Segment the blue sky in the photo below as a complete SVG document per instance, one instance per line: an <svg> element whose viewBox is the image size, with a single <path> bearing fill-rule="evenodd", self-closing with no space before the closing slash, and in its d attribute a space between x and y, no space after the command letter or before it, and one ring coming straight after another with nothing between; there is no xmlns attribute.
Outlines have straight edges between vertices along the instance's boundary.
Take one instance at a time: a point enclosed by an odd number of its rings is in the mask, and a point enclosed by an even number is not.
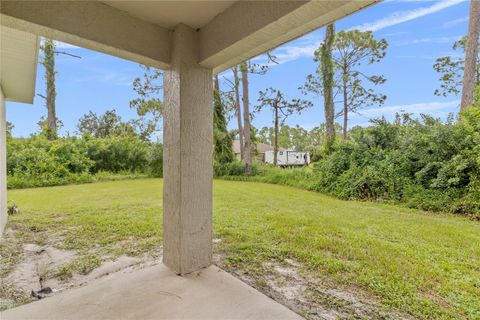
<svg viewBox="0 0 480 320"><path fill-rule="evenodd" d="M378 89L389 97L384 106L362 110L360 115L351 115L350 125L367 125L369 119L384 116L391 119L400 110L417 114L424 113L444 118L450 113L458 110L459 96L437 97L432 93L439 85L438 76L432 67L437 57L457 54L451 50L452 43L467 33L469 2L462 0L423 1L415 0L388 0L339 21L336 25L337 30L356 28L373 31L377 39L385 38L389 44L386 58L382 62L364 69L371 74L384 74L388 81ZM128 107L129 101L135 97L131 84L134 78L141 75L143 71L138 64L96 52L59 43L59 47L83 58L79 59L60 55L57 59L57 115L63 122L62 134L75 134L77 120L90 110L100 113L115 108L125 121L135 116L135 112ZM314 72L316 66L312 59L314 51L324 37L324 30L320 29L278 48L274 52L280 63L271 68L267 75L251 75L251 104L255 105L259 91L271 86L283 91L288 98L303 97L297 88L305 82L306 75ZM47 113L42 98L36 97L33 105L7 102L7 120L15 125L13 135L18 136L27 136L39 130L36 124ZM290 125L300 125L309 129L324 122L322 98L310 96L314 106L301 114L290 117L286 122ZM256 127L271 126L273 116L266 111L255 115L253 123ZM37 77L36 91L43 94L45 90L43 68L39 65ZM226 72L221 77L231 77L230 73ZM232 120L230 128L236 127Z"/></svg>

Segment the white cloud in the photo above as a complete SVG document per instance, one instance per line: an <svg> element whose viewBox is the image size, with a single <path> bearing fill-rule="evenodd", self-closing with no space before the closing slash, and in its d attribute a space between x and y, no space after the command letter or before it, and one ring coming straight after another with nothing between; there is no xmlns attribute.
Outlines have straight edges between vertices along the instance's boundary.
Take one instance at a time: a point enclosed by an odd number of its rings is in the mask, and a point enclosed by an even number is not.
<svg viewBox="0 0 480 320"><path fill-rule="evenodd" d="M275 58L275 62L270 61L267 54L262 54L258 56L251 59L251 62L272 67L286 63L301 58L307 57L312 59L315 51L320 47L321 41L311 36L306 37L308 38L303 38L294 42L298 44L283 45L271 51ZM233 73L230 68L221 73L219 77L227 79L231 81L233 78Z"/></svg>
<svg viewBox="0 0 480 320"><path fill-rule="evenodd" d="M275 63L269 60L267 55L265 54L260 55L253 59L254 62L262 64L267 64L273 66L278 64L282 64L302 58L313 58L315 52L323 41L319 38L317 33L311 33L301 38L285 45L283 45L271 51L275 58Z"/></svg>
<svg viewBox="0 0 480 320"><path fill-rule="evenodd" d="M361 111L360 115L365 117L372 118L381 117L382 115L387 117L395 115L398 112L405 112L412 113L417 115L421 113L426 113L430 114L434 116L441 116L447 114L445 113L454 112L456 108L460 105L460 100L452 100L454 101L440 102L432 102L418 103L406 105L397 105L382 107L374 108Z"/></svg>
<svg viewBox="0 0 480 320"><path fill-rule="evenodd" d="M459 36L445 37L436 37L424 38L414 39L404 40L394 41L391 43L395 46L400 46L411 45L429 43L438 43L440 44L445 43L452 44L456 41L460 40L462 37L460 34Z"/></svg>
<svg viewBox="0 0 480 320"><path fill-rule="evenodd" d="M400 31L396 32L388 33L384 34L385 37L394 37L404 35L409 33L405 31Z"/></svg>
<svg viewBox="0 0 480 320"><path fill-rule="evenodd" d="M305 43L305 45L293 46L287 46L281 47L273 52L276 57L276 61L280 64L284 63L304 57L313 57L315 52L319 47L322 41L317 41L312 43Z"/></svg>
<svg viewBox="0 0 480 320"><path fill-rule="evenodd" d="M355 29L377 31L387 27L416 19L439 11L458 4L467 0L445 0L437 2L422 0L394 0L404 2L434 2L429 6L407 11L401 11L393 13L387 17L371 23L367 23L350 29ZM282 46L273 51L277 59L278 64L282 64L305 57L313 58L314 53L318 48L322 41L312 34L302 37L302 42L294 44ZM441 37L437 38L427 38L404 41L398 41L396 45L404 45L424 43L452 43L460 38L458 37ZM268 63L267 59L264 54L254 59L257 63ZM389 34L391 36L396 36L408 33L403 31Z"/></svg>
<svg viewBox="0 0 480 320"><path fill-rule="evenodd" d="M406 11L401 11L395 12L386 17L373 22L365 23L352 28L353 29L358 29L362 31L377 31L389 27L413 20L442 10L458 4L466 0L445 0L443 1L437 2L430 6L415 9Z"/></svg>
<svg viewBox="0 0 480 320"><path fill-rule="evenodd" d="M371 23L367 23L350 29L355 29L377 31L387 27L391 26L422 17L426 15L434 13L465 1L467 0L443 0L439 2L436 0L390 0L389 2L434 2L433 5L408 11L404 11L396 12L387 17ZM313 58L315 50L317 50L322 42L314 32L305 36L291 44L282 46L274 50L273 53L276 57L276 62L281 64L296 60L300 58ZM460 37L441 37L439 38L427 38L404 41L398 41L396 45L403 45L425 43L452 43ZM255 62L261 64L267 64L271 66L275 66L275 63L269 62L265 54L252 59ZM390 33L385 36L397 36L409 33L405 31L400 32ZM233 78L232 72L226 72L222 75L227 78Z"/></svg>
<svg viewBox="0 0 480 320"><path fill-rule="evenodd" d="M468 21L470 17L466 16L464 17L459 18L444 22L443 25L444 28L450 28L459 24L461 24Z"/></svg>

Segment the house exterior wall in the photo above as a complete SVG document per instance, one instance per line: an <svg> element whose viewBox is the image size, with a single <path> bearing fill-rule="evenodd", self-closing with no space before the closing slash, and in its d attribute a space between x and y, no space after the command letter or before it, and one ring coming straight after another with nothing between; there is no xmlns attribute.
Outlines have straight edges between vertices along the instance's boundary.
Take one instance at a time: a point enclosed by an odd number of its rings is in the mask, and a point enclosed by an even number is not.
<svg viewBox="0 0 480 320"><path fill-rule="evenodd" d="M6 161L6 132L7 128L6 123L6 112L5 99L2 88L0 85L0 238L4 230L5 226L7 222L7 175L6 168L7 170Z"/></svg>

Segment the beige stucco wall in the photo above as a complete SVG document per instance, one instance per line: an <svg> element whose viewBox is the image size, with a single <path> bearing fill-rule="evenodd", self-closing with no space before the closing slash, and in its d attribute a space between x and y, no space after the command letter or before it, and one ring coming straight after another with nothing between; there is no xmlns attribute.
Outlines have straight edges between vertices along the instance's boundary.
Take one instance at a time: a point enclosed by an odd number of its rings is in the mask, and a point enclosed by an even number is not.
<svg viewBox="0 0 480 320"><path fill-rule="evenodd" d="M7 220L7 191L6 158L6 117L5 98L1 86L0 87L0 237L4 230Z"/></svg>

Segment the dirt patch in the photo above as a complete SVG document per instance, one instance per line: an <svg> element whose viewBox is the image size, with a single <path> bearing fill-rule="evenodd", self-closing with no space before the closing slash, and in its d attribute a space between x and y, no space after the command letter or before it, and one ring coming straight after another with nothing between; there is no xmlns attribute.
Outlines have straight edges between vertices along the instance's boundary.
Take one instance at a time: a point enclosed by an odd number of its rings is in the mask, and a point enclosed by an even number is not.
<svg viewBox="0 0 480 320"><path fill-rule="evenodd" d="M73 251L63 250L55 247L53 243L39 244L28 243L23 245L15 240L13 233L9 230L8 239L2 239L2 245L10 250L1 250L12 255L16 255L16 259L0 256L3 265L0 286L0 310L8 309L20 304L36 300L32 295L32 291L37 291L47 288L51 288L51 295L75 287L84 285L95 279L123 270L159 263L161 254L161 250L152 254L135 257L123 256L116 257L100 256L91 253L80 255ZM79 265L83 262L93 262L87 258L95 256L94 264L88 265ZM12 252L11 248L16 248L16 252ZM70 273L65 277L65 271Z"/></svg>
<svg viewBox="0 0 480 320"><path fill-rule="evenodd" d="M264 263L264 274L253 276L249 273L236 270L228 270L234 275L255 288L309 320L358 319L387 319L394 320L413 319L409 316L386 310L374 297L358 288L350 287L341 287L330 281L316 277L302 269L300 263L287 258L283 263ZM217 264L222 265L223 257L216 257Z"/></svg>
<svg viewBox="0 0 480 320"><path fill-rule="evenodd" d="M17 288L26 293L30 293L32 290L37 291L51 284L48 278L48 274L52 269L61 265L67 263L75 258L75 253L63 250L47 245L41 246L34 244L27 244L23 246L22 258L22 262L16 265L13 270L5 279L7 282L15 284Z"/></svg>
<svg viewBox="0 0 480 320"><path fill-rule="evenodd" d="M0 310L4 310L20 304L36 300L31 295L32 290L37 291L49 287L53 294L75 287L82 286L94 280L116 272L132 270L160 263L162 250L135 257L125 256L113 257L97 252L81 253L60 249L54 245L59 241L39 244L27 243L28 244L15 243L13 234L9 230L8 237L10 238L7 250L2 250L2 254L6 253L10 257L0 257L4 261L8 261L10 265L2 269L2 277L0 285ZM215 263L250 285L256 288L309 320L332 319L411 319L407 316L385 310L375 298L358 288L352 287L340 287L331 281L314 276L303 269L301 263L287 258L282 263L270 262L264 264L260 273L253 274L239 270L230 270L221 262L225 260L225 254L214 254ZM214 239L214 243L220 243L220 239ZM68 272L68 277L61 277Z"/></svg>

